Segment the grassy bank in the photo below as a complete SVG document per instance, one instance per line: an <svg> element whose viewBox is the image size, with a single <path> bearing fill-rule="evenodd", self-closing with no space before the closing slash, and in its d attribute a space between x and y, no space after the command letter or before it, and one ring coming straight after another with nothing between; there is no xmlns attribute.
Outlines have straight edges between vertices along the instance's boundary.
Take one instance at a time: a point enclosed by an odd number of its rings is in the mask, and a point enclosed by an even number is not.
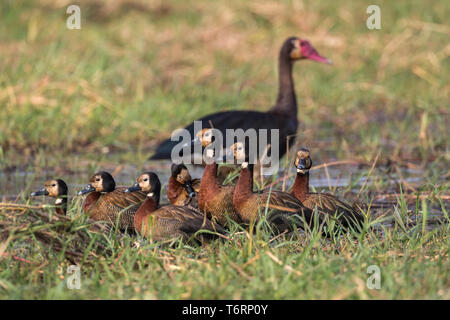
<svg viewBox="0 0 450 320"><path fill-rule="evenodd" d="M80 198L70 201L70 219L56 223L47 216L51 209L33 207L18 210L0 206L0 299L115 298L186 299L307 299L311 298L350 299L450 299L449 264L449 127L449 8L444 1L380 1L382 30L366 29L366 7L374 2L357 1L197 1L81 0L81 30L67 30L65 9L72 1L49 1L4 0L0 2L0 171L0 194L13 195L20 189L16 204L30 203L26 195L50 176L68 177L71 199L86 177L99 169L115 172L127 171L120 184L131 184L135 174L144 168L169 172L166 165L146 161L156 144L191 121L211 112L240 109L266 110L274 103L277 91L277 58L279 47L286 37L293 35L307 38L322 55L334 60L333 67L300 60L293 69L301 123L296 146L309 146L316 166L311 174L325 178L326 190L350 201L356 199L372 205L365 235L328 240L315 231L294 239L272 238L263 230L252 235L237 229L231 242L218 241L202 246L177 244L173 249L150 243L135 247L136 238L117 239L115 235L97 237L90 231L91 225L80 215ZM80 290L67 290L67 254L79 236L89 240L77 249L82 274ZM368 266L379 266L382 275L379 291L367 288ZM287 188L293 183L292 162L281 162L288 170ZM350 172L347 167L322 165L338 160L358 169ZM348 186L336 188L332 179L348 179ZM35 232L42 232L52 241L42 242ZM100 253L94 243L101 244L109 253ZM13 175L21 176L19 186L14 185ZM275 176L275 188L285 187Z"/></svg>
<svg viewBox="0 0 450 320"><path fill-rule="evenodd" d="M252 235L237 228L233 230L234 237L230 242L218 240L202 246L177 244L172 248L155 243L142 243L136 248L136 238L118 239L116 235L91 237L80 248L76 261L81 270L80 290L67 289L67 278L72 275L66 269L71 263L66 258L74 259L72 245L80 239L81 232L89 234L89 225L79 214L79 208L75 205L71 208L72 222L61 222L57 228L54 222L42 221L42 213L33 225L14 232L2 248L0 262L0 298L15 299L117 298L184 299L404 299L450 299L449 293L448 232L448 216L443 217L441 225L432 229L426 228L428 210L423 201L414 213L410 213L399 205L394 224L389 228L379 225L386 217L380 217L367 222L364 233L355 237L345 236L333 239L324 239L316 229L294 238L272 238L262 228ZM377 266L380 271L380 285L378 289L370 288L366 283L372 273L368 266ZM35 241L37 233L44 231L54 236L46 245ZM19 213L15 210L16 220L35 214L29 209ZM0 222L8 220L5 208L0 211ZM417 223L408 223L408 216L417 215ZM56 243L62 243L63 250L54 250ZM100 255L98 245L103 245Z"/></svg>

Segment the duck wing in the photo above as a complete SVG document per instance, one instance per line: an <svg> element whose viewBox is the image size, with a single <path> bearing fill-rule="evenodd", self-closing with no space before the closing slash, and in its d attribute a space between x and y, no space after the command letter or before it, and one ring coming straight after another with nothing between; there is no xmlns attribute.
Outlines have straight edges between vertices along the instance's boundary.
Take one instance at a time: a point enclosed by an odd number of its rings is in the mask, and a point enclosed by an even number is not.
<svg viewBox="0 0 450 320"><path fill-rule="evenodd" d="M184 237L189 236L202 229L220 233L222 234L227 232L219 225L212 223L209 219L205 219L201 212L189 206L183 206L169 205L159 209L152 214L155 220L154 222L155 232L160 235L169 236L184 235Z"/></svg>
<svg viewBox="0 0 450 320"><path fill-rule="evenodd" d="M317 206L318 210L326 214L337 217L340 223L345 227L352 225L361 225L364 221L364 216L356 210L355 210L349 205L332 195L324 193L310 193L307 199L303 201L304 205L312 209Z"/></svg>
<svg viewBox="0 0 450 320"><path fill-rule="evenodd" d="M267 220L277 226L278 228L291 229L293 223L299 227L305 228L304 224L305 220L307 224L311 225L313 218L313 211L305 206L296 198L292 195L288 193L276 190L272 190L271 192L264 192L260 194L260 203L265 207L267 203L267 208L271 210Z"/></svg>
<svg viewBox="0 0 450 320"><path fill-rule="evenodd" d="M134 224L134 215L139 207L145 199L146 195L144 192L140 192L124 193L125 187L118 187L113 191L102 195L98 201L95 211L96 220L101 220L109 222L112 224L116 224L119 217L119 229L132 229Z"/></svg>

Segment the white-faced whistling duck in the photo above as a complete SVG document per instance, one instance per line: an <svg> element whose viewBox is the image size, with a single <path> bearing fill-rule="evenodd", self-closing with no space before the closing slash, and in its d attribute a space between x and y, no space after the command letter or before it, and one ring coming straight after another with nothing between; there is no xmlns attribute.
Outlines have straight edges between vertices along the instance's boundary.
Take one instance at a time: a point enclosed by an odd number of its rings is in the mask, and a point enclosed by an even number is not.
<svg viewBox="0 0 450 320"><path fill-rule="evenodd" d="M170 203L176 205L190 205L198 209L198 197L197 195L200 189L200 179L192 179L189 172L188 168L183 164L172 164L171 169L171 175L168 182L168 189L167 193Z"/></svg>
<svg viewBox="0 0 450 320"><path fill-rule="evenodd" d="M117 187L113 178L108 172L101 171L94 174L90 179L90 183L82 190L77 195L88 194L84 201L82 209L87 214L94 220L99 221L105 221L113 225L117 223L120 230L133 230L134 217L135 213L146 197L145 192L124 193L125 187ZM120 213L120 218L118 219Z"/></svg>
<svg viewBox="0 0 450 320"><path fill-rule="evenodd" d="M316 207L323 213L338 217L339 222L345 227L361 225L364 221L363 215L359 213L347 204L332 195L324 193L309 193L309 170L312 165L312 161L310 157L310 151L305 148L301 148L297 153L294 164L297 171L297 175L291 191L291 193L307 207L314 210Z"/></svg>
<svg viewBox="0 0 450 320"><path fill-rule="evenodd" d="M183 206L169 205L158 208L160 197L161 184L157 175L152 172L145 172L138 177L134 186L127 188L126 192L131 194L138 191L143 191L147 194L146 199L135 214L134 221L134 225L135 231L145 237L156 241L165 240L181 237L184 240L188 240L198 231L202 229L223 234L225 231L222 227L205 218L203 214L191 207ZM210 234L205 237L212 237Z"/></svg>
<svg viewBox="0 0 450 320"><path fill-rule="evenodd" d="M31 196L48 196L54 198L56 198L55 203L56 208L55 210L58 214L65 215L67 211L68 193L68 188L66 184L63 180L59 179L51 180L45 182L44 187L32 193L31 192Z"/></svg>
<svg viewBox="0 0 450 320"><path fill-rule="evenodd" d="M224 111L208 115L198 120L202 122L202 128L211 128L211 122L215 129L220 130L225 138L226 129L242 129L245 131L250 128L257 129L279 129L279 154L281 158L286 153L287 139L289 137L289 145L292 146L296 135L298 126L297 113L297 103L292 74L293 63L298 60L312 60L317 62L331 64L330 60L319 55L315 48L306 40L296 37L291 37L286 39L281 48L278 59L279 79L278 96L275 104L268 112L261 112L244 110L236 111ZM172 149L178 142L167 139L158 146L156 152L150 159L154 160L159 159L170 159ZM185 128L190 132L191 136L195 135L193 122ZM224 148L227 148L224 138ZM270 136L268 143L270 143Z"/></svg>
<svg viewBox="0 0 450 320"><path fill-rule="evenodd" d="M248 154L242 142L237 142L230 148L235 160L242 165L238 181L233 196L233 205L239 214L243 222L250 223L251 221L258 222L262 213L263 215L267 207L269 211L268 222L274 226L277 231L291 230L294 222L297 227L305 228L304 221L308 224L312 223L313 211L302 205L302 203L291 194L277 190L265 191L257 193L253 191L253 164L250 164Z"/></svg>
<svg viewBox="0 0 450 320"><path fill-rule="evenodd" d="M203 175L200 184L200 190L198 196L198 206L201 212L206 213L207 217L215 221L223 226L227 225L227 217L232 220L238 223L242 222L232 203L235 186L233 185L221 185L217 176L218 166L217 162L213 160L205 166ZM204 129L199 131L192 143L194 145L198 143L202 143L202 147L206 148L206 154L209 158L214 159L214 150L207 147L212 143L213 133L211 129Z"/></svg>

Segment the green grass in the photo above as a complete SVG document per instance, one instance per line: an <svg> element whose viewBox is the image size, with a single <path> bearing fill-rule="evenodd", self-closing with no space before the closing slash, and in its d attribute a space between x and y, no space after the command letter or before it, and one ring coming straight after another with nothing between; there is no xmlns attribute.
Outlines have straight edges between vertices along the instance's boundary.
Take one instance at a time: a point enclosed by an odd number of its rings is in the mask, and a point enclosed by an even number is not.
<svg viewBox="0 0 450 320"><path fill-rule="evenodd" d="M10 233L7 254L0 262L0 298L17 299L121 298L180 299L434 299L449 299L448 231L449 225L448 217L442 220L442 224L432 229L425 228L428 207L422 202L411 215L419 215L418 224L408 225L406 207L398 206L399 215L393 227L384 227L380 223L384 218L369 218L362 234L352 234L326 239L316 228L293 238L280 237L273 239L264 229L258 228L253 235L236 228L232 228L233 238L230 242L218 240L202 245L175 243L173 247L156 243L143 243L138 249L133 243L137 239L126 237L120 240L116 237L100 236L83 244L85 248L78 264L82 273L80 290L67 290L66 279L71 275L66 271L70 263L65 259L64 250L56 252L51 245L39 245L33 240L26 251L20 251L38 230L49 230L70 249L80 232L89 233L86 229L89 225L80 213L79 206L75 202L70 211L73 220L62 224L66 227L57 229L54 223L38 221L31 227ZM372 265L379 267L381 272L380 289L369 289L365 284L370 275L367 268ZM111 254L100 254L96 247L103 244ZM22 216L16 213L16 219L20 219L34 213L29 210ZM7 221L6 211L2 211L0 221ZM19 262L20 256L28 260ZM369 228L378 225L377 230Z"/></svg>
<svg viewBox="0 0 450 320"><path fill-rule="evenodd" d="M286 37L296 35L308 39L319 52L334 61L333 67L302 61L294 66L294 77L301 123L296 146L309 146L315 164L350 159L362 165L357 171L343 171L336 178L350 177L349 185L341 189L331 185L328 191L348 200L356 198L374 206L383 202L385 207L372 209L373 219L387 219L393 223L384 227L383 236L370 231L363 237L326 240L315 233L293 240L279 239L268 244L270 236L262 230L252 237L239 233L233 242L216 242L200 247L181 244L172 249L152 243L138 249L129 244L136 239L126 239L118 243L107 237L101 240L113 253L82 262L82 290L68 290L65 285L67 261L62 254L36 242L27 253L14 250L31 235L19 233L13 242L0 241L0 298L53 299L57 298L258 299L334 298L338 299L405 298L449 299L448 170L450 164L448 112L450 69L448 43L450 28L448 24L449 8L444 1L377 1L381 8L382 30L368 30L365 26L367 2L343 1L190 1L86 0L81 2L82 30L66 30L65 9L70 2L7 0L0 4L0 170L9 174L27 172L25 180L18 186L10 185L14 180L0 178L0 192L20 189L19 203L26 202L25 193L54 174L71 176L73 172L86 177L99 168L113 170L119 165L128 165L127 171L162 168L146 160L155 146L175 129L211 112L239 109L267 110L274 102L277 90L277 58L279 47ZM371 290L366 287L367 269L372 264L381 268L381 290ZM74 230L87 228L85 221L78 218L69 223ZM71 207L73 218L79 215L79 203L75 200ZM411 181L405 168L412 169L418 181ZM442 223L429 228L437 214ZM380 153L374 171L369 168ZM292 152L287 165L291 173ZM130 184L133 177L120 183Z"/></svg>
<svg viewBox="0 0 450 320"><path fill-rule="evenodd" d="M328 147L337 152L336 156L371 157L381 147L394 157L423 159L447 150L449 132L447 122L449 60L447 47L449 28L447 21L449 9L441 0L425 4L420 1L397 3L381 2L382 30L368 30L365 26L365 3L322 1L306 1L302 4L294 1L242 3L237 1L211 3L207 1L174 1L148 4L144 1L115 1L113 5L91 0L82 3L82 30L68 30L65 26L65 6L56 5L51 2L3 1L1 6L0 49L0 144L7 159L14 159L15 151L32 155L43 151L68 156L74 151L99 150L106 145L125 152L142 147L148 155L156 143L169 136L172 131L205 114L225 109L249 109L266 110L274 103L277 87L276 61L280 45L288 35L298 35L309 39L319 52L335 61L332 67L310 62L297 62L294 72L300 110L299 117L303 124L299 135L306 144L313 145L324 138L335 137Z"/></svg>

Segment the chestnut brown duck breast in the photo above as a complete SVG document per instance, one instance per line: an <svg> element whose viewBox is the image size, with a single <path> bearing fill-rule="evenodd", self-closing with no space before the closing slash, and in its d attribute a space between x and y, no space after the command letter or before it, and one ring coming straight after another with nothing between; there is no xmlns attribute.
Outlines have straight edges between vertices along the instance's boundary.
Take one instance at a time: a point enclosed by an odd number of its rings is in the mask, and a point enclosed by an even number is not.
<svg viewBox="0 0 450 320"><path fill-rule="evenodd" d="M292 147L298 126L297 113L297 102L292 74L293 63L298 60L311 60L322 63L331 63L330 60L319 55L315 49L307 40L296 37L289 37L283 44L280 50L278 62L279 78L278 96L275 104L268 112L246 111L224 111L208 115L198 120L202 122L202 128L210 128L212 123L214 128L220 130L225 138L226 129L242 129L245 131L250 128L257 129L279 129L279 154L281 158L286 152L287 145L286 141L289 136L289 145ZM179 142L167 139L158 146L156 152L150 159L170 159L172 150ZM195 135L193 123L184 128L190 132L191 137ZM228 148L224 139L223 144L223 148ZM270 136L268 143L271 143Z"/></svg>
<svg viewBox="0 0 450 320"><path fill-rule="evenodd" d="M83 211L91 217L91 219L98 221L105 221L114 226L117 222L119 230L133 230L134 216L137 210L146 198L145 192L125 193L126 187L117 187L113 178L109 172L101 171L94 174L90 179L90 183L82 190L77 195L87 194L82 207Z"/></svg>
<svg viewBox="0 0 450 320"><path fill-rule="evenodd" d="M184 241L190 239L194 234L200 230L206 230L218 233L226 233L223 228L207 219L198 211L191 207L173 205L169 205L158 208L160 194L161 184L157 175L152 172L145 172L138 177L135 185L126 190L127 194L140 191L144 191L147 195L146 199L136 213L134 220L134 226L136 231L143 236L156 241L165 240L176 238L182 238ZM214 235L209 234L204 237L214 237Z"/></svg>
<svg viewBox="0 0 450 320"><path fill-rule="evenodd" d="M188 168L183 164L172 164L171 169L171 176L169 177L168 188L167 192L170 203L176 205L190 205L194 207L194 208L198 208L198 193L200 189L200 179L192 179L189 172Z"/></svg>
<svg viewBox="0 0 450 320"><path fill-rule="evenodd" d="M44 187L32 193L31 192L31 196L48 196L54 198L56 198L55 203L56 208L55 211L59 214L65 215L67 212L68 192L68 188L66 184L63 180L59 179L50 180L45 182Z"/></svg>
<svg viewBox="0 0 450 320"><path fill-rule="evenodd" d="M201 212L205 213L207 217L223 226L227 225L229 219L238 223L242 222L238 214L233 206L233 197L235 186L233 185L221 185L217 175L218 165L214 158L215 154L213 149L208 147L213 143L213 129L204 129L197 133L195 138L192 143L194 145L201 142L202 147L206 148L205 153L209 160L205 167L203 175L200 184L200 190L198 196L198 206Z"/></svg>
<svg viewBox="0 0 450 320"><path fill-rule="evenodd" d="M364 216L344 202L340 200L336 197L330 194L324 193L311 193L309 190L309 170L312 166L312 162L309 149L301 148L297 153L294 165L295 165L297 171L297 175L292 188L291 193L307 207L314 210L317 207L320 212L337 217L343 227L347 227L351 226L358 227L364 222Z"/></svg>

